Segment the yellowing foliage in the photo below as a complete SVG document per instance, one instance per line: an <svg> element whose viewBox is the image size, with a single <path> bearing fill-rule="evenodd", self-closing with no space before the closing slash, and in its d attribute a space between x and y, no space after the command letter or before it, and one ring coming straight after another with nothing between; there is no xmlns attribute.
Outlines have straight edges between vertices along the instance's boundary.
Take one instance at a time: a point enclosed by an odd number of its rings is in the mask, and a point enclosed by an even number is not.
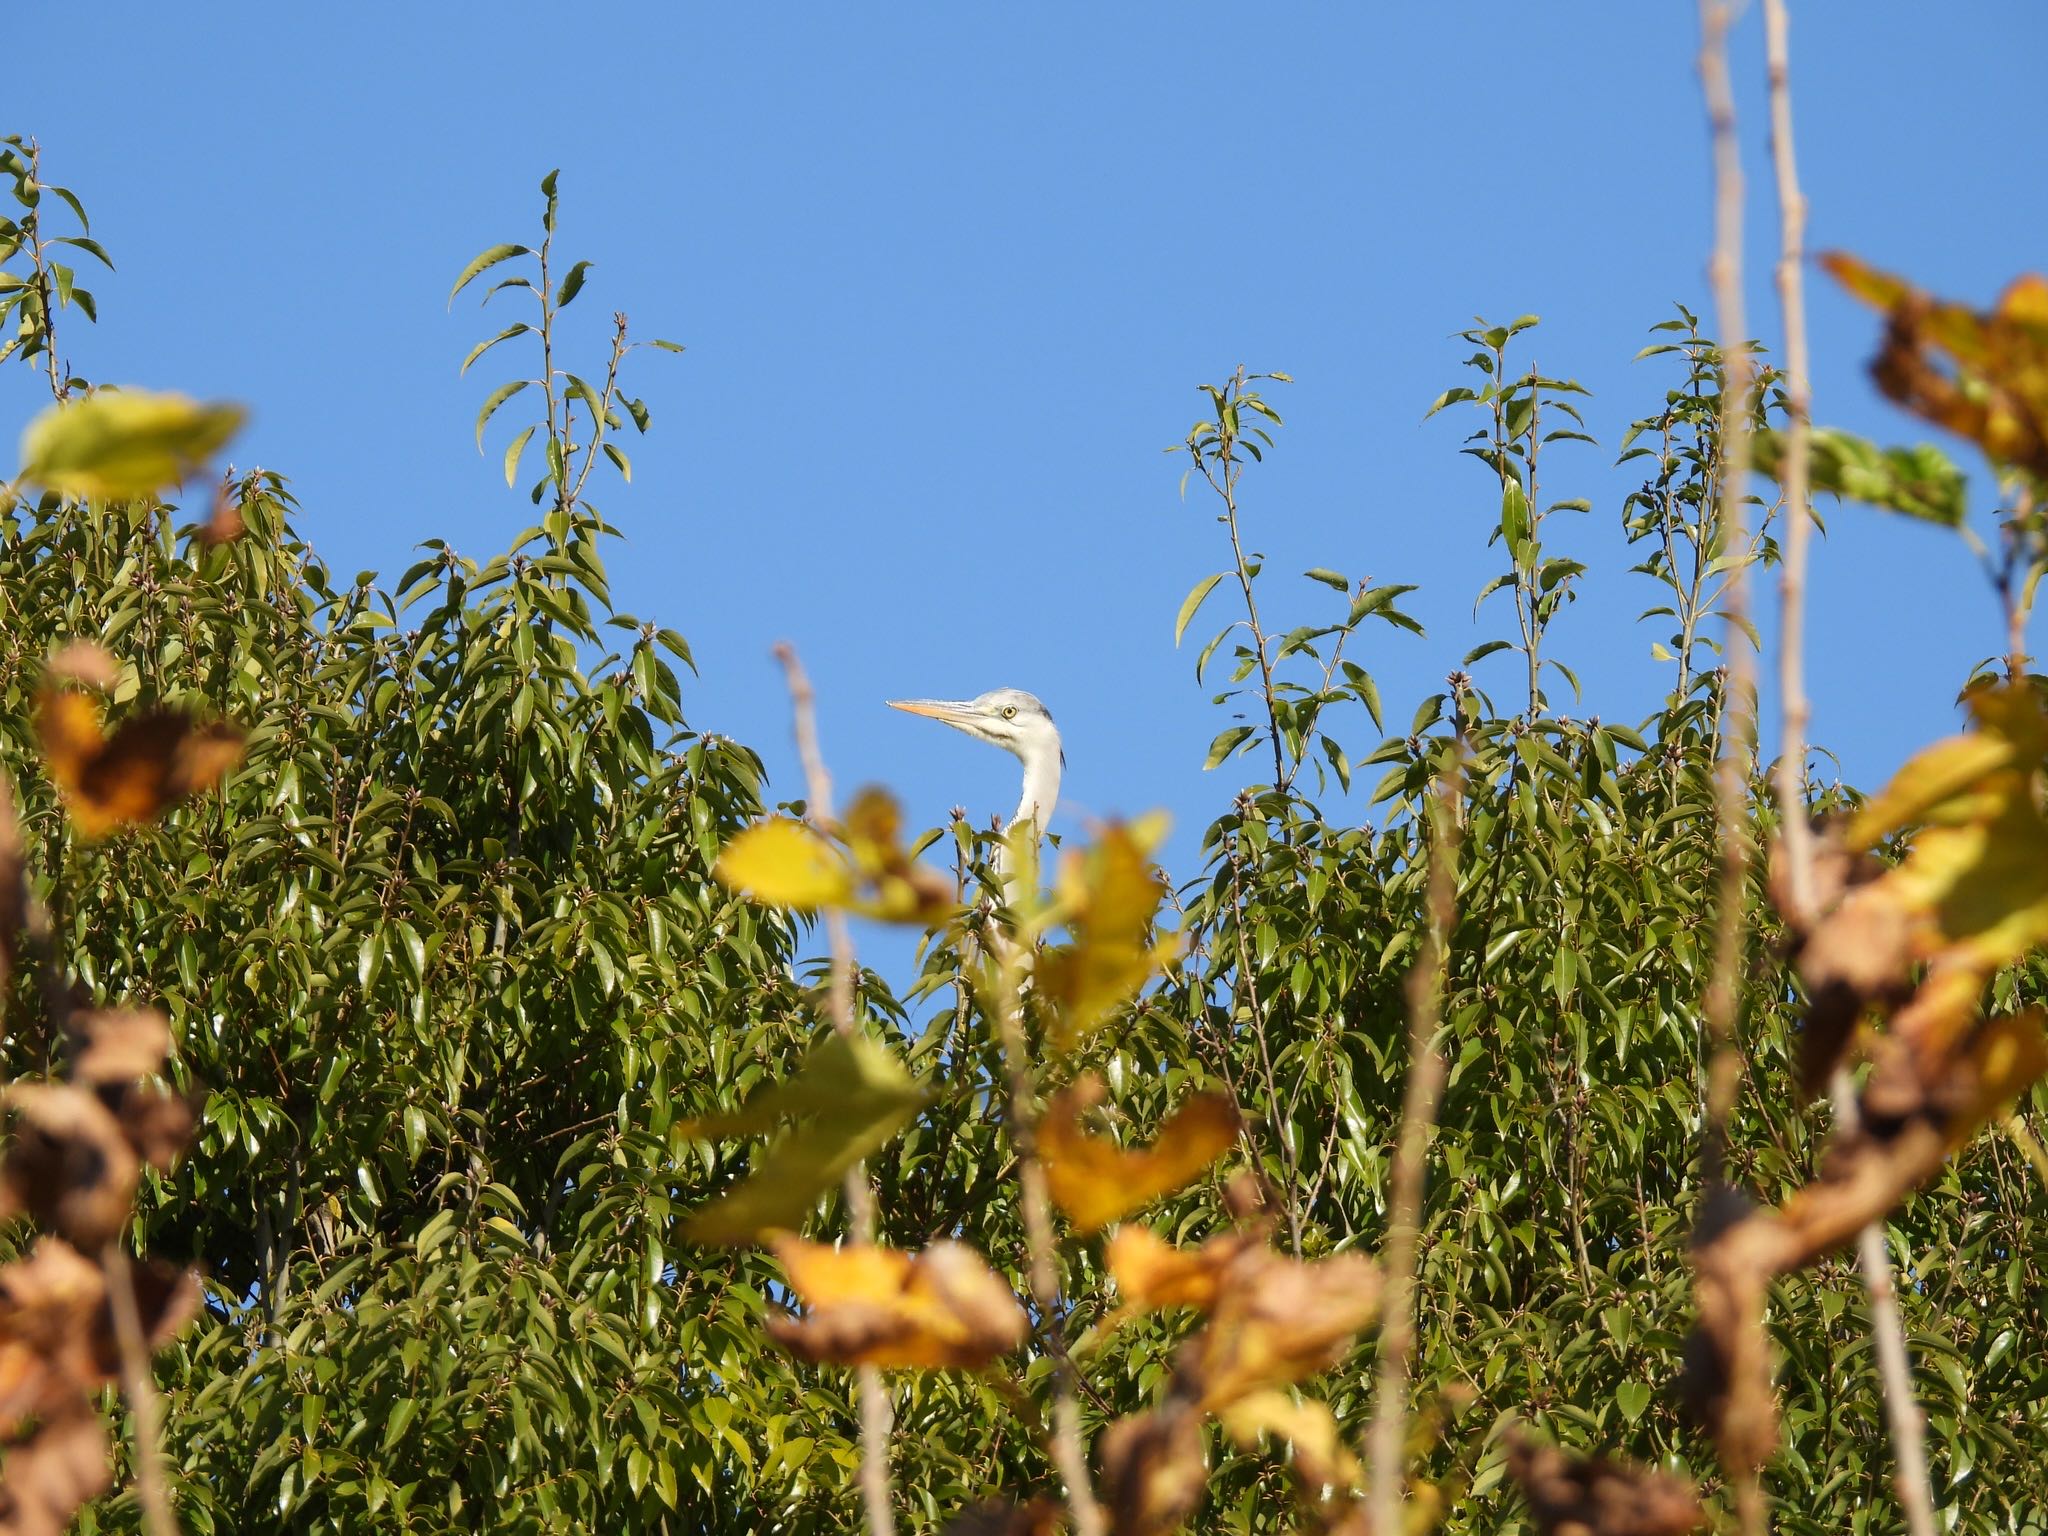
<svg viewBox="0 0 2048 1536"><path fill-rule="evenodd" d="M1080 1124L1081 1114L1101 1101L1104 1090L1099 1080L1087 1077L1051 1099L1039 1129L1039 1146L1050 1192L1080 1233L1092 1232L1189 1182L1230 1149L1237 1139L1240 1118L1228 1099L1217 1093L1191 1095L1163 1124L1151 1148L1127 1152L1108 1139L1087 1133Z"/></svg>
<svg viewBox="0 0 2048 1536"><path fill-rule="evenodd" d="M39 415L23 435L21 451L24 478L63 494L83 498L125 500L153 494L179 483L227 443L246 417L238 405L199 403L180 395L103 388L82 399L54 406Z"/></svg>
<svg viewBox="0 0 2048 1536"><path fill-rule="evenodd" d="M1026 1316L1011 1290L968 1246L948 1241L937 1242L916 1254L870 1246L836 1247L811 1243L784 1232L773 1237L770 1244L795 1290L812 1308L806 1317L771 1317L767 1325L772 1336L793 1353L816 1363L921 1368L977 1368L1022 1345L1028 1331Z"/></svg>

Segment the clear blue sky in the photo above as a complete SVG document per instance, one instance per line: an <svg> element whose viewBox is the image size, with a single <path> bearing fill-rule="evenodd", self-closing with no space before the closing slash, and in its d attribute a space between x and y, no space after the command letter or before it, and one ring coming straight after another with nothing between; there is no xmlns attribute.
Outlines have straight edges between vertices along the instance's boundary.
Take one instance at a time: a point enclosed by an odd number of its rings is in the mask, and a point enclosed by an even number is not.
<svg viewBox="0 0 2048 1536"><path fill-rule="evenodd" d="M1473 625L1472 598L1494 567L1488 475L1455 451L1463 424L1422 411L1459 373L1458 327L1537 311L1536 360L1586 383L1598 449L1557 451L1546 487L1596 504L1557 537L1594 567L1554 644L1584 675L1587 712L1632 720L1650 711L1668 676L1632 615L1656 599L1620 549L1618 436L1659 398L1664 375L1629 359L1676 299L1706 311L1707 167L1691 5L1558 4L531 7L106 6L96 27L44 28L34 69L14 72L7 126L42 137L49 175L80 190L121 270L98 281L103 326L66 338L88 376L248 400L255 419L237 455L293 477L311 537L339 570L397 573L427 536L487 556L530 511L470 435L476 407L513 358L456 377L467 346L511 319L444 296L475 250L535 234L538 177L561 166L564 252L597 262L576 314L589 369L611 308L690 351L645 357L634 382L655 411L632 485L599 498L631 540L609 556L620 607L683 629L703 669L686 693L691 722L761 746L783 794L798 793L773 641L794 639L819 683L825 741L841 783L891 782L924 824L960 800L985 817L1015 801L1010 760L881 701L1021 685L1046 698L1068 739L1067 830L1079 814L1174 810L1173 873L1194 875L1193 838L1252 764L1199 771L1219 719L1170 636L1181 595L1219 562L1220 532L1160 450L1186 433L1201 382L1242 363L1293 372L1279 454L1247 483L1248 536L1270 558L1273 616L1297 623L1332 595L1292 574L1314 564L1413 584L1428 640L1375 631L1366 660L1398 720L1508 614ZM2036 100L2048 14L2026 0L1943 8L1795 3L1795 91L1813 237L1979 301L2048 253ZM1999 641L1995 608L1962 546L1938 532L1843 508L1816 557L1814 733L1866 785L1951 724L1957 684ZM1877 399L1862 374L1876 325L1817 278L1812 301L1818 418L1892 439L1924 435ZM1759 15L1734 37L1752 179L1752 328L1775 340ZM0 375L0 429L37 405L33 377ZM1485 662L1501 700L1513 698L1512 657Z"/></svg>

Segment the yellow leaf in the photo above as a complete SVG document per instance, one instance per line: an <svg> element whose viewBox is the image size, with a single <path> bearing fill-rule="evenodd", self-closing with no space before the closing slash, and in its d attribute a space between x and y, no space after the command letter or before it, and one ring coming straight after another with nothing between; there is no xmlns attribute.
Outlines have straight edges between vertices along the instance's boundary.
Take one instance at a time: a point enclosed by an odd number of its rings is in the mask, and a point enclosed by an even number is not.
<svg viewBox="0 0 2048 1536"><path fill-rule="evenodd" d="M2038 1009L1988 1020L1970 1043L1967 1055L1974 1074L1971 1098L1952 1115L1948 1125L1950 1148L1959 1148L2048 1069L2048 1034L2044 1034L2044 1013Z"/></svg>
<svg viewBox="0 0 2048 1536"><path fill-rule="evenodd" d="M1042 919L1047 925L1064 921L1072 934L1071 944L1047 949L1035 964L1039 990L1055 1006L1057 1042L1067 1047L1094 1030L1172 959L1178 951L1178 935L1155 942L1151 931L1167 886L1149 856L1164 838L1169 822L1163 813L1154 813L1130 823L1110 826L1089 850L1069 852L1062 860L1055 899Z"/></svg>
<svg viewBox="0 0 2048 1536"><path fill-rule="evenodd" d="M1127 1152L1106 1138L1090 1135L1081 1128L1080 1115L1103 1098L1100 1080L1088 1078L1052 1097L1039 1128L1039 1146L1050 1192L1081 1233L1092 1232L1192 1180L1236 1143L1239 1115L1226 1097L1213 1092L1190 1096L1163 1124L1151 1149Z"/></svg>
<svg viewBox="0 0 2048 1536"><path fill-rule="evenodd" d="M1112 1236L1105 1248L1105 1261L1115 1281L1122 1309L1128 1313L1182 1305L1206 1310L1213 1305L1224 1270L1241 1254L1264 1243L1264 1233L1255 1230L1225 1233L1192 1250L1176 1249L1144 1226L1124 1225Z"/></svg>
<svg viewBox="0 0 2048 1536"><path fill-rule="evenodd" d="M771 818L741 832L725 846L713 871L721 882L767 905L802 908L847 904L853 898L853 877L842 855L808 826L789 818Z"/></svg>
<svg viewBox="0 0 2048 1536"><path fill-rule="evenodd" d="M22 441L23 477L67 496L125 500L152 494L177 484L226 444L243 423L245 413L238 405L198 403L182 395L100 389L85 398L49 408L30 425Z"/></svg>
<svg viewBox="0 0 2048 1536"><path fill-rule="evenodd" d="M1263 1433L1292 1443L1295 1464L1305 1483L1314 1488L1337 1484L1359 1485L1363 1470L1348 1446L1331 1410L1320 1401L1298 1401L1276 1389L1263 1389L1248 1394L1225 1408L1220 1419L1224 1431L1245 1450L1255 1450Z"/></svg>
<svg viewBox="0 0 2048 1536"><path fill-rule="evenodd" d="M781 1233L770 1240L793 1288L812 1308L805 1317L771 1316L767 1330L785 1349L815 1363L923 1368L977 1368L1023 1344L1028 1321L1013 1292L969 1247L942 1240L915 1254L869 1246L830 1247Z"/></svg>

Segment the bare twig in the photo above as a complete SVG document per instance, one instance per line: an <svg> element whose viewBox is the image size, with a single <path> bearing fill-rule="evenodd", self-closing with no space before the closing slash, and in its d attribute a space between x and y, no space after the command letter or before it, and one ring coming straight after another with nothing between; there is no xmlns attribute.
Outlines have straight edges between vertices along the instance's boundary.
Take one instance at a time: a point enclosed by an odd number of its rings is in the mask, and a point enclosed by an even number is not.
<svg viewBox="0 0 2048 1536"><path fill-rule="evenodd" d="M1389 1225L1383 1256L1385 1287L1374 1417L1369 1439L1371 1531L1398 1532L1404 1487L1403 1462L1407 1431L1409 1376L1416 1335L1415 1304L1428 1140L1444 1084L1447 1065L1436 1042L1457 893L1456 865L1461 836L1462 767L1454 761L1440 781L1429 861L1426 932L1423 946L1406 980L1409 1021L1409 1068L1391 1178Z"/></svg>
<svg viewBox="0 0 2048 1536"><path fill-rule="evenodd" d="M1714 245L1709 266L1723 363L1719 431L1720 477L1713 543L1734 562L1724 590L1725 648L1715 782L1720 869L1713 963L1703 1009L1712 1050L1707 1086L1702 1170L1709 1185L1719 1185L1726 1177L1729 1128L1742 1074L1737 1035L1749 850L1747 829L1749 764L1755 729L1754 686L1755 660L1749 637L1745 499L1750 463L1749 418L1755 383L1741 283L1743 179L1725 37L1733 14L1730 0L1700 0L1701 42L1698 64L1711 130L1714 182ZM1741 1465L1728 1467L1741 1528L1754 1536L1765 1530L1766 1514L1757 1469Z"/></svg>
<svg viewBox="0 0 2048 1536"><path fill-rule="evenodd" d="M895 1525L889 1479L888 1446L894 1411L877 1366L862 1365L857 1376L862 1453L861 1488L870 1536L893 1536ZM779 643L774 652L785 671L793 709L795 735L807 782L807 812L814 824L829 825L833 819L831 781L817 740L814 691L792 645ZM833 1027L842 1037L854 1034L856 1024L853 988L855 953L844 913L827 907L825 915L830 957L828 1008ZM864 1165L858 1164L845 1175L844 1192L856 1243L872 1244L877 1234L874 1195Z"/></svg>
<svg viewBox="0 0 2048 1536"><path fill-rule="evenodd" d="M1803 671L1803 604L1810 531L1809 486L1810 383L1802 274L1806 204L1798 183L1789 82L1789 16L1786 0L1764 0L1773 161L1781 224L1781 249L1776 273L1785 333L1786 390L1789 412L1781 477L1787 513L1780 590L1781 603L1779 669L1782 721L1776 785L1791 918L1802 926L1814 921L1813 845L1805 791L1806 730L1809 714ZM1882 1220L1864 1226L1857 1248L1895 1457L1897 1487L1911 1536L1933 1536L1934 1524L1922 1417L1915 1401L1906 1342ZM1839 1135L1855 1127L1859 1115L1854 1086L1846 1071L1836 1072L1831 1091Z"/></svg>
<svg viewBox="0 0 2048 1536"><path fill-rule="evenodd" d="M1703 36L1699 64L1712 126L1715 176L1715 248L1709 265L1721 338L1723 381L1719 431L1720 478L1713 542L1734 561L1721 606L1725 621L1725 664L1720 706L1723 723L1716 767L1716 811L1721 864L1714 959L1704 1010L1715 1053L1709 1076L1705 1157L1710 1180L1724 1176L1728 1125L1742 1070L1735 1042L1743 931L1743 897L1748 870L1747 777L1754 732L1754 652L1749 640L1745 499L1750 461L1748 422L1755 381L1741 288L1742 180L1725 38L1731 15L1729 0L1700 0Z"/></svg>
<svg viewBox="0 0 2048 1536"><path fill-rule="evenodd" d="M1865 1224L1858 1238L1859 1265L1867 1294L1872 1336L1883 1390L1888 1428L1895 1455L1894 1485L1906 1518L1909 1536L1934 1536L1937 1529L1924 1438L1924 1418L1915 1398L1902 1318L1898 1307L1883 1219ZM1837 1136L1853 1136L1859 1128L1859 1111L1853 1084L1846 1069L1837 1069L1832 1084Z"/></svg>
<svg viewBox="0 0 2048 1536"><path fill-rule="evenodd" d="M148 1536L178 1536L178 1527L170 1505L162 1462L160 1407L153 1380L150 1353L142 1329L128 1257L117 1239L104 1247L101 1260L120 1357L123 1390L134 1421L136 1487Z"/></svg>
<svg viewBox="0 0 2048 1536"><path fill-rule="evenodd" d="M1026 1235L1029 1280L1040 1323L1050 1338L1055 1370L1054 1424L1051 1454L1066 1488L1074 1536L1104 1536L1106 1522L1093 1492L1080 1425L1076 1370L1065 1342L1048 1185L1037 1147L1037 1114L1018 986L1018 953L1007 945L998 958L996 1022L1008 1077L1011 1139L1016 1149Z"/></svg>
<svg viewBox="0 0 2048 1536"><path fill-rule="evenodd" d="M1794 919L1804 923L1813 917L1812 839L1805 792L1806 731L1810 713L1804 678L1803 608L1811 527L1809 479L1811 392L1802 272L1807 204L1798 183L1789 84L1788 12L1785 0L1765 0L1772 153L1780 216L1781 244L1776 276L1784 329L1785 384L1788 412L1781 476L1786 512L1780 583L1779 685L1781 700L1781 737L1776 786Z"/></svg>

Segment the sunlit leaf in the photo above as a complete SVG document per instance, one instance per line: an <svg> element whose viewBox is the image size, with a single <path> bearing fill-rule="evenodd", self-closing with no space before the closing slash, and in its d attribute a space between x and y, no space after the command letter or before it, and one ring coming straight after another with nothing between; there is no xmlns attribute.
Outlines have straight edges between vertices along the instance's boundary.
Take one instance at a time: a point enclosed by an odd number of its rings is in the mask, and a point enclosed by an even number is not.
<svg viewBox="0 0 2048 1536"><path fill-rule="evenodd" d="M854 890L852 873L842 855L807 825L790 818L770 818L736 835L722 850L714 871L721 882L767 904L803 908L851 902Z"/></svg>
<svg viewBox="0 0 2048 1536"><path fill-rule="evenodd" d="M1100 1080L1087 1077L1050 1100L1040 1126L1039 1143L1050 1193L1081 1233L1091 1232L1188 1183L1234 1146L1240 1125L1237 1112L1225 1096L1212 1093L1191 1095L1163 1122L1150 1148L1128 1151L1081 1128L1081 1115L1104 1096Z"/></svg>
<svg viewBox="0 0 2048 1536"><path fill-rule="evenodd" d="M770 1315L766 1325L772 1337L786 1349L812 1362L921 1368L976 1368L1023 1345L1028 1321L1014 1294L970 1247L941 1240L914 1254L871 1246L834 1247L810 1243L783 1232L769 1243L787 1273L791 1288L810 1308L803 1318Z"/></svg>
<svg viewBox="0 0 2048 1536"><path fill-rule="evenodd" d="M198 403L182 395L102 388L81 399L49 407L30 424L21 442L22 477L70 497L125 500L152 494L180 483L227 443L246 418L241 406Z"/></svg>

